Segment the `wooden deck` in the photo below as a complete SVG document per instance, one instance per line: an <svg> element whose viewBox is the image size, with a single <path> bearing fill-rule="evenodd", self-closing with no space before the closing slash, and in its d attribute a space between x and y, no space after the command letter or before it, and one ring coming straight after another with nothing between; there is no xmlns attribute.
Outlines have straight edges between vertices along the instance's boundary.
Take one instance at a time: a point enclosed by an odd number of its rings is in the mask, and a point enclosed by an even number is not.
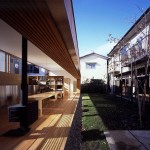
<svg viewBox="0 0 150 150"><path fill-rule="evenodd" d="M71 125L79 98L79 94L77 94L69 98L65 98L62 100L57 100L55 103L51 102L45 104L43 108L43 116L38 119L35 123L31 125L31 129L25 136L17 137L10 137L0 136L0 149L7 150L13 150L11 149L20 150L28 150L26 149L32 150L39 149L48 150L46 149L53 150L63 150L65 146L70 129ZM11 122L11 125L6 127L10 129L12 128L10 127L17 127L18 124L14 123L13 125ZM1 135L3 131L0 131Z"/></svg>

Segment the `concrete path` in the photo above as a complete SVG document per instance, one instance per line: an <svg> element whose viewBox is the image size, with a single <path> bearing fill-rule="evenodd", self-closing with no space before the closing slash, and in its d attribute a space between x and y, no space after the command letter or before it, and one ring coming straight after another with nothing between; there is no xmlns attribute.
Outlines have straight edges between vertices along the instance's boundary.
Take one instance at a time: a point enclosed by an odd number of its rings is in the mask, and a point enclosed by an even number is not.
<svg viewBox="0 0 150 150"><path fill-rule="evenodd" d="M133 130L112 130L114 131L110 130L112 131L105 132L105 135L111 150L150 150L150 131L146 131L145 129L145 131Z"/></svg>

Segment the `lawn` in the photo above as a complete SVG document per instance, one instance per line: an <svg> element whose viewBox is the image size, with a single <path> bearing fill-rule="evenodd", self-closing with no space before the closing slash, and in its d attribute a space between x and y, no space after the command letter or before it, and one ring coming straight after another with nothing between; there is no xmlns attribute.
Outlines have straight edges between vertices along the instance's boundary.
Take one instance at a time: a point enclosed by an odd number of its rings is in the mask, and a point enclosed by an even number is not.
<svg viewBox="0 0 150 150"><path fill-rule="evenodd" d="M109 150L109 147L107 142L105 138L104 132L110 130L134 130L145 129L149 130L150 128L150 117L146 116L143 120L143 124L142 128L140 127L138 113L138 109L137 104L126 100L122 100L118 98L112 96L99 94L82 94L82 112L83 110L82 117L82 127L83 125L82 134L83 137L82 142L82 150L99 150L97 149L105 150Z"/></svg>

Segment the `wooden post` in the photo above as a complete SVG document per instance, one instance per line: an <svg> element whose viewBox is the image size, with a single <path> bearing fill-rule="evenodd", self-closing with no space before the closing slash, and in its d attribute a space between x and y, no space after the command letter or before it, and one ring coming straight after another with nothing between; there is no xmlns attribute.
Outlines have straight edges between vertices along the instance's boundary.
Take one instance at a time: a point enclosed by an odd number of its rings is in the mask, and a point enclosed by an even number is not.
<svg viewBox="0 0 150 150"><path fill-rule="evenodd" d="M133 101L133 68L132 57L131 59L131 87L130 91L131 97L131 101Z"/></svg>
<svg viewBox="0 0 150 150"><path fill-rule="evenodd" d="M18 122L19 120L20 122L20 128L16 130L14 130L14 132L12 134L20 136L25 135L30 129L29 130L28 115L28 105L27 107L28 103L28 93L27 76L27 39L23 37L22 38L22 73L21 90L21 101L20 105L15 105L17 106L11 107L9 109L9 113L13 115L9 118L14 121L14 120ZM15 113L13 114L13 112L17 112L15 115Z"/></svg>
<svg viewBox="0 0 150 150"><path fill-rule="evenodd" d="M109 76L108 71L109 63L107 58L107 82L106 93L109 93Z"/></svg>
<svg viewBox="0 0 150 150"><path fill-rule="evenodd" d="M77 79L77 93L80 93L80 89L81 87L80 83L80 79Z"/></svg>
<svg viewBox="0 0 150 150"><path fill-rule="evenodd" d="M149 100L150 102L150 76L148 72L148 79L149 89L148 90Z"/></svg>
<svg viewBox="0 0 150 150"><path fill-rule="evenodd" d="M144 95L142 109L142 113L145 114L145 103L147 99L147 88L148 76L148 72L149 62L149 58L146 54L146 56L145 60L146 58L145 63L145 72L144 85L144 92L143 90Z"/></svg>
<svg viewBox="0 0 150 150"><path fill-rule="evenodd" d="M27 77L27 39L24 37L22 37L22 80L21 84L22 96L21 104L24 106L27 106L28 102L28 92Z"/></svg>
<svg viewBox="0 0 150 150"><path fill-rule="evenodd" d="M121 89L120 93L121 91L121 101L122 99L122 93L123 89L122 82L122 63L121 65L121 80L120 81Z"/></svg>
<svg viewBox="0 0 150 150"><path fill-rule="evenodd" d="M113 96L115 93L115 61L114 59L113 66Z"/></svg>
<svg viewBox="0 0 150 150"><path fill-rule="evenodd" d="M22 95L21 104L23 107L21 108L25 110L21 112L23 113L22 116L23 117L20 121L20 126L21 132L23 135L27 132L29 131L28 122L27 110L28 100L28 92L27 77L27 39L24 37L22 37L22 76L21 89L22 93L21 93Z"/></svg>
<svg viewBox="0 0 150 150"><path fill-rule="evenodd" d="M142 127L142 118L141 105L141 101L139 95L139 87L140 85L139 84L137 74L138 76L137 69L136 67L135 69L135 73L136 85L136 89L135 87L136 91L136 96L138 103L138 111L139 115L140 127Z"/></svg>
<svg viewBox="0 0 150 150"><path fill-rule="evenodd" d="M122 61L121 56L121 52L120 50L119 55L120 67L121 71L120 69L121 72L120 83L120 91L121 101L122 99Z"/></svg>

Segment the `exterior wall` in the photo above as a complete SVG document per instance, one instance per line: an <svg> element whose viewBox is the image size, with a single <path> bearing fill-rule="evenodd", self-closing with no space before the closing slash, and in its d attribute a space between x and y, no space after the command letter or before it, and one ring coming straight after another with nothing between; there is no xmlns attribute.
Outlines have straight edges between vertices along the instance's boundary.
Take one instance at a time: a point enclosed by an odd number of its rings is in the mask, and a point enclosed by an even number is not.
<svg viewBox="0 0 150 150"><path fill-rule="evenodd" d="M130 40L130 43L131 45L136 44L137 40L138 39L142 37L143 39L146 34L147 36L150 29L149 25L148 25L143 29L142 29L140 33L137 34L134 38Z"/></svg>
<svg viewBox="0 0 150 150"><path fill-rule="evenodd" d="M109 58L108 63L108 73L122 72L121 71L121 66L120 59L120 55L118 51L117 53L115 53L113 57Z"/></svg>
<svg viewBox="0 0 150 150"><path fill-rule="evenodd" d="M94 56L90 56L83 58L80 59L81 71L81 83L87 79L93 79L91 78L98 79L103 79L106 83L107 77L106 79L107 75L107 60L99 57L99 56L92 55ZM96 65L95 69L87 69L86 67L86 63L96 63Z"/></svg>
<svg viewBox="0 0 150 150"><path fill-rule="evenodd" d="M136 96L135 93L136 93L135 88L136 79L135 76L137 76L139 80L139 82L143 80L145 75L145 63L149 63L145 58L150 55L150 23L146 23L148 24L141 27L139 32L139 24L135 24L134 28L133 29L132 28L133 32L138 32L133 34L131 30L130 33L129 32L131 38L127 39L128 35L125 36L126 43L124 43L120 46L119 44L115 46L116 50L115 48L107 55L110 56L108 63L108 69L109 79L108 84L110 87L110 93L117 94L118 94L116 89L121 89L120 91L120 95L125 96L132 97L133 95ZM117 67L115 66L117 61L118 61L118 57L120 59L119 68L117 69L118 65ZM138 70L136 75L134 70ZM133 81L131 78L131 73L133 76ZM139 70L143 68L143 72ZM134 65L131 69L131 64ZM150 69L150 68L148 68L148 74ZM147 84L149 84L149 81L147 81ZM141 92L139 87L139 92ZM149 87L146 88L149 89ZM123 38L122 41L124 40ZM139 63L134 63L137 62Z"/></svg>

